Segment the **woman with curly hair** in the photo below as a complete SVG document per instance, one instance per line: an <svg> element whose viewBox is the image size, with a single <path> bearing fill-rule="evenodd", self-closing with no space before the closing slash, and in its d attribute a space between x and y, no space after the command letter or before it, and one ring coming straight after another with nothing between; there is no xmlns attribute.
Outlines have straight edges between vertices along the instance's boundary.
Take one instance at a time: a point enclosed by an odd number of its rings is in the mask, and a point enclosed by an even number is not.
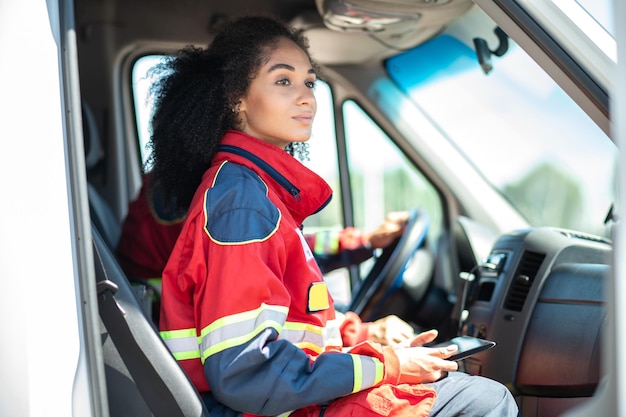
<svg viewBox="0 0 626 417"><path fill-rule="evenodd" d="M456 349L420 347L436 337L436 331L421 333L405 346L395 347L363 342L347 348L344 341L359 342L359 321L353 317L342 321L337 318L321 273L300 230L306 217L322 209L332 197L328 184L293 157L305 154L316 107L313 91L318 72L307 51L307 43L299 33L271 17L245 17L225 25L207 49L187 48L162 66L167 72L155 91L157 100L153 130L152 179L173 207L187 209L187 218L163 274L163 286L160 326L163 339L197 388L213 416L259 415L337 416L516 415L517 409L508 389L488 379L456 373L457 363L446 360Z"/></svg>

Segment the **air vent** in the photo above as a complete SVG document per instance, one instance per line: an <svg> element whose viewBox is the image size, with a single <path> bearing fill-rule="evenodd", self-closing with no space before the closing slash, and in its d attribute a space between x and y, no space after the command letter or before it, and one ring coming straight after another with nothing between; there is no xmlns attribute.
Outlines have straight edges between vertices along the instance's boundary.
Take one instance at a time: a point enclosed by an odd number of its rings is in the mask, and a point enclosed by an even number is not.
<svg viewBox="0 0 626 417"><path fill-rule="evenodd" d="M511 284L504 304L504 308L516 311L521 311L529 291L540 267L546 255L539 253L529 251L525 251L520 262Z"/></svg>

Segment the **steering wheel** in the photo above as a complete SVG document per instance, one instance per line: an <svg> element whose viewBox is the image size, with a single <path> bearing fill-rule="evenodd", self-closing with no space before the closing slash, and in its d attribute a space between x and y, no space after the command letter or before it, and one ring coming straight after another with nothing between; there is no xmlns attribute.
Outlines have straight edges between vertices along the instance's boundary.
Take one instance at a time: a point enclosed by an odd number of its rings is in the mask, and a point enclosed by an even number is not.
<svg viewBox="0 0 626 417"><path fill-rule="evenodd" d="M370 271L356 291L348 309L360 315L363 320L370 320L375 312L387 299L390 295L402 285L404 272L413 256L425 240L430 224L429 216L423 211L418 209L412 209L404 232L401 236L383 250L376 260Z"/></svg>

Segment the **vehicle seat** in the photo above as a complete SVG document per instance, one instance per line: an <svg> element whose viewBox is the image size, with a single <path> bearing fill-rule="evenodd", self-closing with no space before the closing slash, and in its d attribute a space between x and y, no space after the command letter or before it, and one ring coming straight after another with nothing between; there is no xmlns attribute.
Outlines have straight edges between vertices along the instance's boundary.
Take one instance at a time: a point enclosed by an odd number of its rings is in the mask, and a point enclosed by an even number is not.
<svg viewBox="0 0 626 417"><path fill-rule="evenodd" d="M163 342L151 320L146 316L131 286L96 225L92 223L92 235L101 325L101 337L107 386L110 417L179 416L191 417L210 416L196 389Z"/></svg>
<svg viewBox="0 0 626 417"><path fill-rule="evenodd" d="M87 173L87 182L89 203L91 218L97 227L109 248L116 248L121 235L121 223L116 216L111 207L89 180L90 174L100 161L102 156L102 149L98 132L96 120L93 112L87 102L83 101L82 106L83 131L85 154L85 162Z"/></svg>
<svg viewBox="0 0 626 417"><path fill-rule="evenodd" d="M93 112L87 102L83 100L82 107L83 131L85 155L85 163L87 174L87 185L90 216L93 223L101 235L108 248L114 253L120 241L122 228L121 222L117 217L110 205L96 188L91 179L94 175L94 170L102 160L102 147L95 117ZM145 282L134 282L133 289L139 298L143 300L142 303L146 312L150 315L153 309L153 298L154 290L148 287Z"/></svg>

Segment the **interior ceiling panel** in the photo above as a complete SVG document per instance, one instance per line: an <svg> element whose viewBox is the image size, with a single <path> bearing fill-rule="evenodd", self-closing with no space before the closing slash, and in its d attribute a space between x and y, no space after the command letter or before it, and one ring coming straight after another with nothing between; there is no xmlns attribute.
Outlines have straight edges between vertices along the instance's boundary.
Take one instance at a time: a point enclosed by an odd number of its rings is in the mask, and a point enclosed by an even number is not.
<svg viewBox="0 0 626 417"><path fill-rule="evenodd" d="M349 33L328 29L324 24L315 0L134 0L76 0L75 14L78 32L84 41L88 41L90 36L107 38L118 47L136 42L177 42L185 44L205 44L209 39L211 27L225 17L246 14L271 14L305 29L310 40L313 54L320 63L328 65L377 61L395 51L415 46L441 31L449 21L461 15L471 7L472 0L451 0L423 9L418 20L390 27L382 33Z"/></svg>

